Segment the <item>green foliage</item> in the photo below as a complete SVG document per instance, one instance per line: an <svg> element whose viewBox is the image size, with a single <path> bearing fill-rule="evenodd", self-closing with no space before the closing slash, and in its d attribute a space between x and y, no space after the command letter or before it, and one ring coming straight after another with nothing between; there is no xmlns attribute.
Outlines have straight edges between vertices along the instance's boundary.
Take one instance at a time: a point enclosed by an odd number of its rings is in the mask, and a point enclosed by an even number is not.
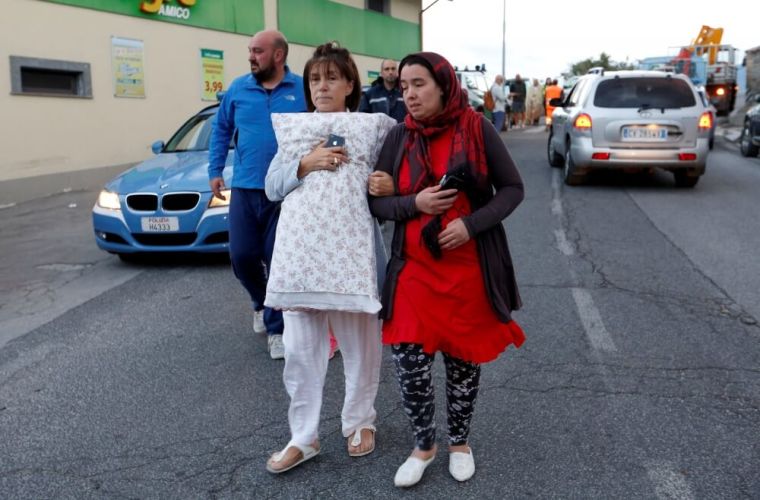
<svg viewBox="0 0 760 500"><path fill-rule="evenodd" d="M597 59L589 58L579 61L571 65L569 75L582 75L587 73L590 68L597 67L602 67L605 71L626 70L634 69L633 65L626 62L616 62L612 60L610 55L604 52L602 52Z"/></svg>

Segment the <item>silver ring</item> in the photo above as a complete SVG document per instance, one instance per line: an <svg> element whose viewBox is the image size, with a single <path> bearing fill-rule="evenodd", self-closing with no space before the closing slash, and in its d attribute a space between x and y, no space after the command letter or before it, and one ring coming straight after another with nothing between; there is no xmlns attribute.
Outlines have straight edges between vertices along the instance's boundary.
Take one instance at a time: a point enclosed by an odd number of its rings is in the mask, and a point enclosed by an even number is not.
<svg viewBox="0 0 760 500"><path fill-rule="evenodd" d="M338 159L337 157L333 157L333 164L337 166L338 164Z"/></svg>

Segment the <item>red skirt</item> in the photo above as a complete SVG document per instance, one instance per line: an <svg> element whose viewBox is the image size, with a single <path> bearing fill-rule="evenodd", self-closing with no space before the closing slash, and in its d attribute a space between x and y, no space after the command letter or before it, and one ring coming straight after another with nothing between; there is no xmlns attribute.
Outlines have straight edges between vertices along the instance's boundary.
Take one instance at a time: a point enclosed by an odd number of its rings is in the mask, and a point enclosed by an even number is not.
<svg viewBox="0 0 760 500"><path fill-rule="evenodd" d="M515 321L504 323L499 320L492 308L486 293L477 252L476 242L472 240L452 251L444 251L441 259L435 260L422 243L420 236L421 225L424 219L418 218L407 221L405 248L406 263L399 275L394 298L392 317L383 324L383 344L410 343L421 344L425 352L430 354L441 351L460 359L475 363L482 363L494 360L512 343L518 348L525 340L524 332Z"/></svg>

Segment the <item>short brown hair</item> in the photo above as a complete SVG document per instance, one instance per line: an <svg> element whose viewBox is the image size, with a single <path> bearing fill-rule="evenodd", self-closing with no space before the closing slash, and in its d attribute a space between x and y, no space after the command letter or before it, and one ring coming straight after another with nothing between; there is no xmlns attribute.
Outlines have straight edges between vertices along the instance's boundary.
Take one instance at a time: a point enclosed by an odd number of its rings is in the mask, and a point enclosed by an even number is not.
<svg viewBox="0 0 760 500"><path fill-rule="evenodd" d="M315 107L312 100L309 83L309 76L313 67L317 66L321 71L327 71L331 66L336 68L342 76L353 83L353 88L351 94L346 97L346 106L351 111L357 111L361 97L361 83L357 67L348 49L342 48L337 42L333 41L321 45L316 48L311 58L306 62L303 72L303 82L307 108L310 111L314 111Z"/></svg>

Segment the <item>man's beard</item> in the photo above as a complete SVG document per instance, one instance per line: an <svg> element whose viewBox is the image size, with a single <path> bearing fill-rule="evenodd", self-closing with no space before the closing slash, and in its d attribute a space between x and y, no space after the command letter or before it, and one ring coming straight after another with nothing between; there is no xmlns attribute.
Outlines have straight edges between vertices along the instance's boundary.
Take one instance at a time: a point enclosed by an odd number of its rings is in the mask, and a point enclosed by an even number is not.
<svg viewBox="0 0 760 500"><path fill-rule="evenodd" d="M264 83L272 79L275 74L275 70L274 66L270 66L266 68L259 67L258 71L252 70L253 75L260 84Z"/></svg>

